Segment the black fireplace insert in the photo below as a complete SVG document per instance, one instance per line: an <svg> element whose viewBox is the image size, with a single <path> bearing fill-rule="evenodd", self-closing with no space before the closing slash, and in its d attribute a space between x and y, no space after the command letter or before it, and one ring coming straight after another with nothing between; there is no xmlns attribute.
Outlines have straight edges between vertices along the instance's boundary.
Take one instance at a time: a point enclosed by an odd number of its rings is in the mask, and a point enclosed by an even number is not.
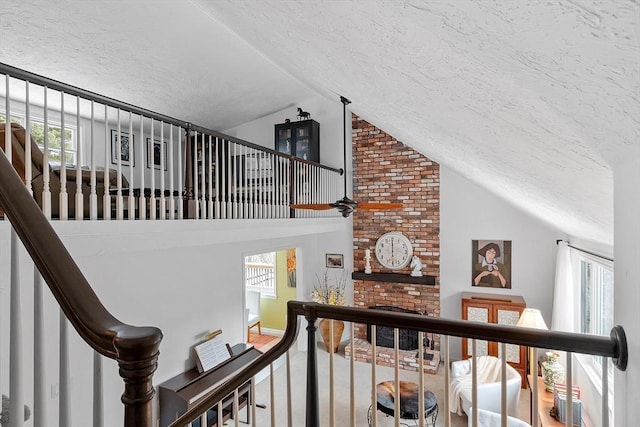
<svg viewBox="0 0 640 427"><path fill-rule="evenodd" d="M418 331L399 329L399 350L415 350L419 348L418 335ZM394 328L383 326L376 326L376 345L390 348L394 348ZM423 314L416 311L405 309L399 307L387 305L375 305L368 308L373 309L416 314ZM371 343L371 325L367 325L367 341Z"/></svg>

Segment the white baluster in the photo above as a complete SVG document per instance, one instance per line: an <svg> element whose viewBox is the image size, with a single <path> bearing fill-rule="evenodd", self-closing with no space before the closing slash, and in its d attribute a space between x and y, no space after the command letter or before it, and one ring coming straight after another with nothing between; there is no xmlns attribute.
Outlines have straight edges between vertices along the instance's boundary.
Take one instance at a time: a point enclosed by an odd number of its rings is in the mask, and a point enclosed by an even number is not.
<svg viewBox="0 0 640 427"><path fill-rule="evenodd" d="M103 381L102 360L102 356L98 353L94 351L93 358L93 427L103 427L104 412L103 403Z"/></svg>
<svg viewBox="0 0 640 427"><path fill-rule="evenodd" d="M128 128L129 140L129 163L128 167L129 173L129 182L127 187L128 189L127 205L128 219L131 220L135 220L135 197L133 193L134 173L134 163L135 149L134 145L133 120L133 116L131 112L129 112Z"/></svg>
<svg viewBox="0 0 640 427"><path fill-rule="evenodd" d="M159 219L163 220L166 219L166 209L165 186L165 175L166 161L165 159L166 153L164 135L164 129L165 125L162 120L160 124L160 184ZM155 158L155 150L154 152L154 160Z"/></svg>
<svg viewBox="0 0 640 427"><path fill-rule="evenodd" d="M251 379L250 388L250 392L251 414L251 422L250 424L252 427L256 427L256 418L257 414L256 407L256 378L254 375Z"/></svg>
<svg viewBox="0 0 640 427"><path fill-rule="evenodd" d="M23 423L24 415L23 365L22 320L19 263L19 240L15 231L12 226L10 237L10 251L11 255L10 266L10 325L9 384L10 403L9 410L10 419L19 421L14 421L16 426Z"/></svg>
<svg viewBox="0 0 640 427"><path fill-rule="evenodd" d="M235 163L233 169L233 175L232 188L235 188L234 194L234 198L232 218L239 218L238 209L240 194L240 172L241 165L238 160L237 145L236 143L232 143L233 153L232 159Z"/></svg>
<svg viewBox="0 0 640 427"><path fill-rule="evenodd" d="M120 108L118 108L116 113L118 144L116 144L117 161L116 164L117 169L116 186L116 218L121 221L125 215L123 213L124 209L123 203L124 203L122 191L122 138L123 138L121 126ZM109 170L105 169L105 193L107 193L110 187L110 181Z"/></svg>
<svg viewBox="0 0 640 427"><path fill-rule="evenodd" d="M472 376L472 427L479 427L479 418L477 402L477 385L478 387L477 378L477 344L476 339L472 339L472 356L471 360Z"/></svg>
<svg viewBox="0 0 640 427"><path fill-rule="evenodd" d="M609 359L605 357L601 357L602 371L602 405L601 409L602 413L602 427L609 427L609 411L608 400L609 400L608 367Z"/></svg>
<svg viewBox="0 0 640 427"><path fill-rule="evenodd" d="M192 183L194 202L194 218L197 219L201 216L199 214L200 210L199 205L200 205L198 187L199 180L198 157L198 132L194 130L193 137L193 183Z"/></svg>
<svg viewBox="0 0 640 427"><path fill-rule="evenodd" d="M372 324L371 327L371 344L372 348L371 371L371 382L372 386L371 391L371 404L370 408L371 412L371 423L372 427L377 427L377 393L376 374L377 354L376 325ZM355 357L355 350L352 356Z"/></svg>
<svg viewBox="0 0 640 427"><path fill-rule="evenodd" d="M419 420L419 427L424 427L425 422L424 391L424 334L421 330L418 334L418 359L419 373L418 408Z"/></svg>
<svg viewBox="0 0 640 427"><path fill-rule="evenodd" d="M200 135L201 143L201 165L200 178L201 190L200 188L201 199L198 204L200 209L200 218L205 219L207 218L207 214L206 210L207 206L206 199L206 167L205 163L206 159L206 136L203 132Z"/></svg>
<svg viewBox="0 0 640 427"><path fill-rule="evenodd" d="M394 401L394 423L395 427L400 427L400 392L399 363L399 332L398 328L394 328L394 380L395 384Z"/></svg>
<svg viewBox="0 0 640 427"><path fill-rule="evenodd" d="M335 402L334 400L335 396L334 365L334 351L335 347L334 338L334 322L332 318L329 322L330 349L326 349L329 351L329 395L330 403L329 407L330 427L335 427Z"/></svg>
<svg viewBox="0 0 640 427"><path fill-rule="evenodd" d="M230 141L226 140L227 152L226 154L227 158L227 193L229 199L227 203L228 207L227 218L233 218L233 205L234 201L231 199L234 199L233 192L233 174L236 168L232 166L232 156L231 154L232 146Z"/></svg>
<svg viewBox="0 0 640 427"><path fill-rule="evenodd" d="M140 190L138 202L139 219L143 220L147 218L147 202L145 192L145 175L144 173L145 169L144 164L145 160L144 151L145 153L144 134L144 116L140 115L140 127L139 132L140 136L139 149L138 147L140 163L139 169L140 175Z"/></svg>
<svg viewBox="0 0 640 427"><path fill-rule="evenodd" d="M84 220L84 204L82 167L83 145L80 138L80 97L76 95L76 183L75 206L75 220Z"/></svg>
<svg viewBox="0 0 640 427"><path fill-rule="evenodd" d="M92 99L91 104L91 111L90 134L90 148L91 152L90 157L90 198L89 196L90 204L90 220L97 220L98 203L97 202L96 177L95 154L96 147L95 146L95 103ZM109 146L109 142L105 138L105 146ZM105 122L105 130L107 126Z"/></svg>
<svg viewBox="0 0 640 427"><path fill-rule="evenodd" d="M287 349L286 356L286 365L287 387L287 423L288 427L293 427L292 418L292 405L291 382L291 376L290 357L290 353Z"/></svg>
<svg viewBox="0 0 640 427"><path fill-rule="evenodd" d="M226 163L223 158L220 165L221 169L221 187L220 185L221 193L221 198L222 208L219 217L223 219L227 217L227 194L226 190L227 174L227 161ZM219 158L225 155L225 151L224 147L229 147L224 139L221 141L223 149L221 147L222 154Z"/></svg>
<svg viewBox="0 0 640 427"><path fill-rule="evenodd" d="M104 193L103 196L103 219L108 221L111 217L111 198L109 192L109 188L110 188L108 175L109 171L110 146L108 118L108 106L105 105L104 116L105 135L104 156L103 184ZM119 147L121 143L119 139L120 136L118 132L116 141L112 141L112 144L115 144L117 162L120 158L120 151Z"/></svg>
<svg viewBox="0 0 640 427"><path fill-rule="evenodd" d="M71 426L70 385L69 357L68 352L68 329L67 320L62 310L60 308L59 319L59 400L59 426Z"/></svg>
<svg viewBox="0 0 640 427"><path fill-rule="evenodd" d="M356 427L356 406L355 397L356 393L355 386L355 326L354 322L350 322L350 343L351 351L349 363L350 367L350 418L351 422L350 427Z"/></svg>
<svg viewBox="0 0 640 427"><path fill-rule="evenodd" d="M507 364L506 357L507 359L506 345L505 341L500 343L501 349L501 356L502 354L501 363L501 427L507 427L508 406L507 405Z"/></svg>
<svg viewBox="0 0 640 427"><path fill-rule="evenodd" d="M270 366L270 373L269 377L270 381L270 391L271 413L271 427L276 427L275 410L276 405L275 398L274 370L273 363L271 363Z"/></svg>
<svg viewBox="0 0 640 427"><path fill-rule="evenodd" d="M207 158L207 171L208 177L207 181L208 185L207 191L208 191L207 203L208 217L210 219L215 219L214 213L213 190L214 169L213 160L213 137L210 135L208 135Z"/></svg>
<svg viewBox="0 0 640 427"><path fill-rule="evenodd" d="M43 205L42 207L44 215L49 219L51 218L52 211L51 204L50 177L49 156L48 131L48 89L45 85L44 90L44 136L43 159L43 188L42 201Z"/></svg>
<svg viewBox="0 0 640 427"><path fill-rule="evenodd" d="M531 349L533 356L530 360L530 362L532 369L532 376L531 380L532 384L532 407L531 411L532 417L532 426L538 426L538 393L539 393L537 380L538 376L538 349L534 347Z"/></svg>
<svg viewBox="0 0 640 427"><path fill-rule="evenodd" d="M239 419L238 414L239 402L239 398L238 389L236 388L233 393L233 409L232 407L233 418L235 422L235 427L239 427Z"/></svg>
<svg viewBox="0 0 640 427"><path fill-rule="evenodd" d="M249 168L250 162L250 158L255 158L256 153L249 154L249 149L245 146L240 146L241 153L241 158L244 159L244 166L242 161L239 161L241 182L244 186L242 193L243 193L241 209L242 207L242 218L253 218L253 213L249 217L249 205L251 202L251 209L253 212L255 201L255 197L252 193L252 184L251 184L254 173L253 168Z"/></svg>
<svg viewBox="0 0 640 427"><path fill-rule="evenodd" d="M12 162L12 148L11 115L11 111L10 76L5 74L5 89L6 93L5 98L5 146L5 155L10 163Z"/></svg>
<svg viewBox="0 0 640 427"><path fill-rule="evenodd" d="M59 205L59 220L68 220L68 204L67 181L66 164L65 129L65 121L64 92L60 92L61 102L61 123L60 130L61 128L60 145L61 143L60 152L61 157L60 162L60 182Z"/></svg>
<svg viewBox="0 0 640 427"><path fill-rule="evenodd" d="M43 279L35 265L33 269L34 285L34 366L33 371L38 374L33 378L34 388L33 427L45 427L48 421L46 407L46 370L45 359L46 361L45 348L44 309L43 286Z"/></svg>
<svg viewBox="0 0 640 427"><path fill-rule="evenodd" d="M219 147L220 143L218 136L215 139L215 200L216 198L215 207L215 219L221 218L221 205L220 188L220 184L219 180L220 180L222 176L219 172L221 165L219 161L220 157Z"/></svg>
<svg viewBox="0 0 640 427"><path fill-rule="evenodd" d="M566 426L569 427L573 426L573 396L572 363L572 353L568 352L566 354L566 388L567 392L566 407Z"/></svg>
<svg viewBox="0 0 640 427"><path fill-rule="evenodd" d="M171 124L169 130L170 130L168 152L169 150L169 158L168 162L169 172L169 194L170 192L169 201L169 219L171 220L175 219L175 208L176 198L174 194L175 190L174 181L175 177L174 176L175 165L174 152L174 126L175 125Z"/></svg>
<svg viewBox="0 0 640 427"><path fill-rule="evenodd" d="M178 163L177 161L178 169L178 183L177 187L178 193L178 219L184 219L184 214L183 191L184 191L182 178L183 180L183 158L182 154L184 151L182 148L182 128L177 126L178 134L177 143ZM186 156L184 156L185 167L187 162ZM186 142L186 135L185 137L185 144Z"/></svg>
<svg viewBox="0 0 640 427"><path fill-rule="evenodd" d="M150 173L150 187L149 210L149 217L152 221L156 219L156 207L155 184L155 177L154 154L154 140L155 136L154 127L154 119L152 116L151 121L150 134L146 144L147 154L147 161L149 165Z"/></svg>
<svg viewBox="0 0 640 427"><path fill-rule="evenodd" d="M450 353L450 349L449 344L450 338L448 335L444 337L444 357L445 355L444 364L444 405L445 427L451 427L451 417L449 397L450 395L450 359L449 355Z"/></svg>
<svg viewBox="0 0 640 427"><path fill-rule="evenodd" d="M26 122L25 155L25 183L29 192L33 195L32 178L33 174L32 165L31 134L30 111L30 84L27 80L25 88L25 108ZM9 99L9 95L7 92L7 102ZM6 109L8 115L10 110ZM7 133L5 131L5 137L7 137ZM8 124L11 121L7 120ZM5 145L6 148L8 145Z"/></svg>

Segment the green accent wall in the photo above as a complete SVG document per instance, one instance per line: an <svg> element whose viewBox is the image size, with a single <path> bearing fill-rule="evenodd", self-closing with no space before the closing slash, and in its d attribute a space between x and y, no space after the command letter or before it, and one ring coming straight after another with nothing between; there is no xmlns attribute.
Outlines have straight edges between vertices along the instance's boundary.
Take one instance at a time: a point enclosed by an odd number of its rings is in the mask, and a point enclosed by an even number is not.
<svg viewBox="0 0 640 427"><path fill-rule="evenodd" d="M274 299L265 297L261 298L261 326L265 328L284 331L286 327L286 305L288 301L296 299L297 291L295 287L289 287L287 283L287 250L276 252L276 292L277 298Z"/></svg>

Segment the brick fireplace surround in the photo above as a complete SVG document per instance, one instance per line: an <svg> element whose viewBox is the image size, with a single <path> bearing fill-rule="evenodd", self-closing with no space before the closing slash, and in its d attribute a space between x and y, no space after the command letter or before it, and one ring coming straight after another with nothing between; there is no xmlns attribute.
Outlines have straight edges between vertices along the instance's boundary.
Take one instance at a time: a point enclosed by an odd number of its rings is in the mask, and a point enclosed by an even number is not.
<svg viewBox="0 0 640 427"><path fill-rule="evenodd" d="M365 250L370 248L372 254L371 265L373 273L396 273L410 275L410 267L394 271L386 270L376 262L373 249L378 238L386 232L397 231L408 237L413 244L414 252L424 264L423 274L435 277L435 285L430 285L372 280L354 280L354 306L367 308L378 305L393 306L426 314L430 316L440 317L439 254L439 165L388 134L356 116L352 114L352 140L354 177L353 190L355 200L375 202L399 201L404 204L404 209L393 211L354 211L353 219L354 270L363 272ZM348 345L344 352L347 357L354 353L356 360L371 362L372 349L366 338L366 325L355 325L354 352ZM417 350L400 350L400 364L403 369L418 370ZM394 362L394 348L377 347L377 364L391 366ZM435 336L435 347L433 361L425 361L425 372L436 373L439 362L439 337Z"/></svg>

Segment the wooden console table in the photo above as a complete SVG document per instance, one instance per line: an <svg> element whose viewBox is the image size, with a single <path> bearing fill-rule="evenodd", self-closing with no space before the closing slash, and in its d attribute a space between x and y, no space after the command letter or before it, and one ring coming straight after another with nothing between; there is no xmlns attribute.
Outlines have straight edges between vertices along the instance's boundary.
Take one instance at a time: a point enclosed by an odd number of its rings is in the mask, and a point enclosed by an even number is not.
<svg viewBox="0 0 640 427"><path fill-rule="evenodd" d="M553 426L562 427L566 424L561 422L550 416L550 411L554 405L553 398L553 393L546 390L542 377L538 376L537 378L538 386L538 410L539 426L544 427L555 427ZM593 425L586 415L583 409L582 414L582 427L589 427ZM529 385L530 391L532 394L531 379L531 375L527 375L527 380ZM531 394L531 402L532 404L533 395Z"/></svg>

